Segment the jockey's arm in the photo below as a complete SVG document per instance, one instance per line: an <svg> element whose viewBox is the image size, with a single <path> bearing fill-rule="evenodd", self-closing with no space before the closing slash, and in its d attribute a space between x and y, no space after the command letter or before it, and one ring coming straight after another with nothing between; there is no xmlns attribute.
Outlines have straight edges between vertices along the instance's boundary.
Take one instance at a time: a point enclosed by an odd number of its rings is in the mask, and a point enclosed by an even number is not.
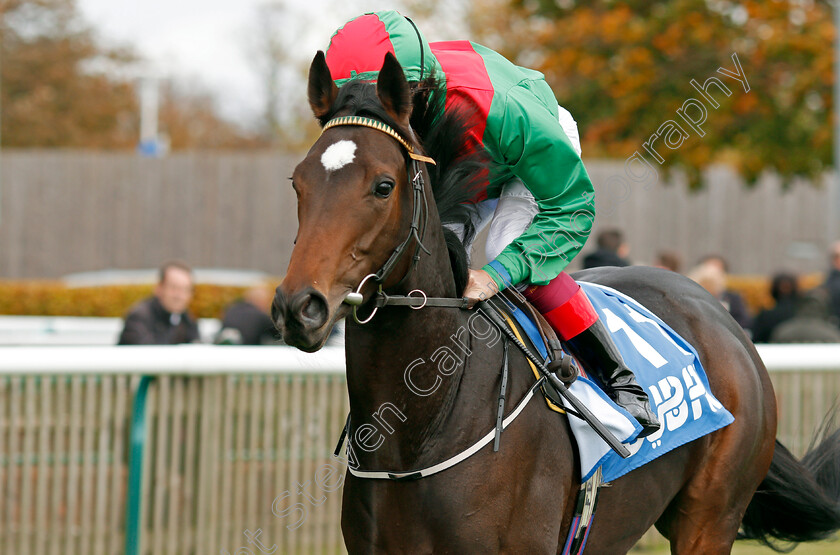
<svg viewBox="0 0 840 555"><path fill-rule="evenodd" d="M500 289L523 282L544 285L559 274L578 253L587 239L594 220L594 193L592 184L580 158L565 134L554 113L546 107L530 89L522 85L513 88L506 94L503 116L494 122L488 121L488 130L498 150L495 154L511 172L523 182L535 198L539 211L525 232L503 249L496 259L483 267Z"/></svg>

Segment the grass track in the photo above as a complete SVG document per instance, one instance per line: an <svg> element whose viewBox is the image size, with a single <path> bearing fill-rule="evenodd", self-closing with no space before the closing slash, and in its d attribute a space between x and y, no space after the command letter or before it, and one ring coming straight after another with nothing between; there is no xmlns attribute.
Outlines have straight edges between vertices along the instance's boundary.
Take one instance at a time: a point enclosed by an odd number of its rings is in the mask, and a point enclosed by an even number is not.
<svg viewBox="0 0 840 555"><path fill-rule="evenodd" d="M833 540L824 542L808 544L801 544L792 552L798 555L836 555L840 554L840 540ZM734 555L769 555L777 552L765 547L752 542L740 541L735 543L732 553ZM663 544L657 547L637 548L630 552L639 555L664 555L670 553L668 546L663 538Z"/></svg>

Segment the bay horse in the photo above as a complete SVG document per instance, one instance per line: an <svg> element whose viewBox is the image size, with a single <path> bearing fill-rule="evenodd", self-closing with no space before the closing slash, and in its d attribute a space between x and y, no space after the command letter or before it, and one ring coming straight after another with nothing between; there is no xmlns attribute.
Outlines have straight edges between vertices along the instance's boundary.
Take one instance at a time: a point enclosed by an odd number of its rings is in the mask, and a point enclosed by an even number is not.
<svg viewBox="0 0 840 555"><path fill-rule="evenodd" d="M309 70L308 95L312 111L322 125L341 117L358 117L326 129L293 173L292 184L297 193L299 229L287 272L272 303L272 316L286 343L311 353L322 347L336 321L351 314L348 296L361 292L359 315L373 311L377 282L387 294L458 298L465 287L467 270L465 248L441 222L470 223L464 207L476 184L487 177L485 162L464 153L465 120L443 115L440 95L411 88L397 60L388 53L376 82L351 82L337 89L322 52L318 52ZM775 538L795 542L822 539L840 527L838 470L840 436L832 434L800 463L776 439L776 403L769 375L751 342L718 301L689 279L653 267L600 268L575 274L576 278L612 287L638 300L691 343L698 353L715 396L734 415L734 423L672 451L612 482L601 494L587 546L588 554L626 553L653 524L670 542L672 554L728 554L738 534L768 542ZM560 553L571 522L581 474L567 419L532 401L504 433L498 453L487 447L445 471L414 481L371 480L347 473L343 493L341 527L349 553ZM351 426L358 469L402 471L428 467L459 453L493 428L503 355L503 341L491 342L479 333L464 333L476 311L432 306L419 309L385 306L363 325L346 318L346 367ZM521 352L510 349L509 407L522 398L535 381ZM415 161L421 151L436 157L436 168Z"/></svg>

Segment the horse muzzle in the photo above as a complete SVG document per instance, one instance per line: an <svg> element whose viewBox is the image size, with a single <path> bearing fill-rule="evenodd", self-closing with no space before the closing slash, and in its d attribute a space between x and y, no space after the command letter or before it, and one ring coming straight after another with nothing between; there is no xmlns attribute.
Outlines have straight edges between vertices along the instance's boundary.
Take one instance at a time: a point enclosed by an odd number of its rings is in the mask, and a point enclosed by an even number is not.
<svg viewBox="0 0 840 555"><path fill-rule="evenodd" d="M320 349L329 334L329 305L325 296L314 288L308 287L300 291L292 293L283 292L282 285L277 288L272 305L271 312L272 318L278 330L282 332L285 343L307 352L313 352Z"/></svg>

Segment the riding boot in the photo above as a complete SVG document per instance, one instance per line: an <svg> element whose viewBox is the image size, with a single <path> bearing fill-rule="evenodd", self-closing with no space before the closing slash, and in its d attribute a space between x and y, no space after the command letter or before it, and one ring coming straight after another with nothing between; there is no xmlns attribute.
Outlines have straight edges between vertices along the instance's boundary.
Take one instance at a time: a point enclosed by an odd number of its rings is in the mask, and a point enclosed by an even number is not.
<svg viewBox="0 0 840 555"><path fill-rule="evenodd" d="M588 328L565 342L571 352L580 362L589 375L598 379L604 387L605 393L639 422L643 428L638 437L645 437L657 431L660 427L660 423L651 408L648 396L644 390L638 383L632 371L628 368L602 320L598 319Z"/></svg>
<svg viewBox="0 0 840 555"><path fill-rule="evenodd" d="M532 285L525 290L524 295L540 312L552 326L589 375L601 382L607 395L640 423L643 429L639 436L649 435L659 429L660 423L651 409L648 396L626 364L597 313L583 290L565 271L547 284L538 286Z"/></svg>

